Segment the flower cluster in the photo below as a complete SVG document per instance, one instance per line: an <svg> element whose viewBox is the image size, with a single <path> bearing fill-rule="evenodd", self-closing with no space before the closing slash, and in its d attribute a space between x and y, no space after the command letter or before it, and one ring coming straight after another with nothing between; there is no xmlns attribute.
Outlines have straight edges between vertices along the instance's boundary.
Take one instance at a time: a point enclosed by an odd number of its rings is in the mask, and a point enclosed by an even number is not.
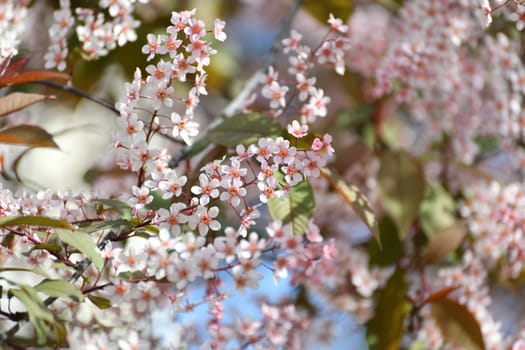
<svg viewBox="0 0 525 350"><path fill-rule="evenodd" d="M15 56L18 52L17 48L20 42L20 40L25 28L25 21L28 11L27 7L30 1L22 1L11 0L0 2L0 31L2 34L0 37L0 62L3 62L7 58Z"/></svg>
<svg viewBox="0 0 525 350"><path fill-rule="evenodd" d="M289 37L282 40L283 53L288 55L288 67L285 72L292 77L279 78L279 73L273 66L269 67L266 73L261 76L260 80L263 85L261 89L261 96L268 101L271 115L275 117L281 116L284 112L288 112L293 99L297 98L299 105L295 104L294 108L298 109L300 116L300 122L294 121L288 125L289 133L298 138L305 136L308 130L307 123L313 123L319 117L324 118L327 114L327 106L331 99L326 96L324 90L315 86L317 80L312 71L319 65L327 65L333 67L338 74L343 75L345 71L345 56L350 48L349 39L342 35L348 31L347 26L342 24L341 20L330 15L328 22L330 26L330 30L320 45L314 49L302 42L303 35L296 30L292 30ZM256 97L254 94L244 108L250 110Z"/></svg>
<svg viewBox="0 0 525 350"><path fill-rule="evenodd" d="M82 55L86 59L92 60L106 55L118 46L123 46L128 42L137 41L137 35L135 30L141 23L132 16L138 1L134 0L115 1L107 0L99 0L99 9L77 7L74 12L71 8L70 0L61 0L59 9L53 13L54 23L49 30L50 44L44 58L46 70L55 68L60 71L65 70L69 50L67 45L68 37L73 26L75 26L76 35L81 44ZM149 0L141 0L143 4ZM103 11L107 9L107 14Z"/></svg>
<svg viewBox="0 0 525 350"><path fill-rule="evenodd" d="M156 136L161 135L190 144L199 131L195 113L200 97L206 94L206 68L215 52L205 37L210 33L220 42L226 39L223 20L216 20L213 29L207 30L204 22L195 16L196 10L171 13L171 24L164 35L149 35L142 51L152 63L145 68L146 76L137 68L132 82L125 85L126 95L117 105L120 114L114 139L118 167L136 175L137 183L120 196L121 202L101 196L50 191L34 193L1 190L0 214L4 217L30 216L55 218L44 233L15 223L6 232L0 250L1 267L40 266L47 270L47 277L69 281L88 295L95 305L105 299L112 307L104 313L86 305L58 301L50 307L51 312L70 322L68 342L70 346L105 346L116 339L119 347L151 346L157 341L145 320L144 315L169 303L176 312L188 312L206 303L213 318L208 327L213 348L224 348L236 332L240 345L263 342L272 347L302 348L297 334L309 326L291 304L283 311L268 304L261 305L265 321L234 327L222 323L222 301L231 293L224 291L224 280L230 278L236 291L243 293L248 288L257 289L262 276L263 259L272 258L275 280L289 277L298 282L311 277L316 266L324 260L335 258L334 241L324 243L317 226L311 221L303 232L279 221L270 222L266 233L255 233L256 219L261 216L258 207L272 200L285 200L294 186L320 176L321 170L333 156L332 139L328 134L308 140L308 126L304 125L326 115L329 99L321 89L314 87L315 79L307 74L315 60L335 66L338 73L342 74L345 40L339 38L327 40L315 52L300 43L286 45L285 52L294 52L289 71L298 80L290 100L285 101L286 87L276 86L277 78L262 88L262 95L270 98L271 109L286 108L296 95L309 111L300 125L296 120L289 124L287 137L261 138L254 144L237 146L225 159L213 161L202 168L196 182L179 170L168 167L169 156L166 148L159 147ZM94 9L79 8L72 10L68 0L61 0L50 31L52 42L46 57L46 68L66 69L67 37L76 22L83 22L75 28L87 58L96 58L134 38L133 2L100 1L100 7L107 10L113 21L107 22L104 13ZM104 268L85 265L78 260L81 255L98 254L98 249L89 251L60 235L63 226L67 232L81 236L90 232L99 243ZM237 221L237 227L223 227L218 217L227 213L221 208L229 208ZM208 285L200 301L187 291L191 286L200 283ZM343 33L346 29L342 22L330 16L331 33ZM111 334L90 331L86 326L94 321L111 330ZM73 246L80 251L46 249L57 242ZM80 273L56 266L86 270ZM119 322L132 329L131 333L124 327L115 327ZM1 328L6 330L13 324L7 321Z"/></svg>
<svg viewBox="0 0 525 350"><path fill-rule="evenodd" d="M525 243L523 239L525 218L523 217L524 195L522 184L514 183L503 186L494 182L491 186L480 184L469 189L466 199L461 208L462 214L468 222L469 230L473 236L474 242L472 249L477 257L484 262L489 269L499 269L504 279L515 279L519 277L523 270L525 262Z"/></svg>
<svg viewBox="0 0 525 350"><path fill-rule="evenodd" d="M496 321L490 311L492 300L489 289L487 285L487 271L481 262L476 257L472 251L467 251L463 257L462 264L454 267L447 267L439 269L437 273L437 279L433 280L432 288L441 289L451 288L452 290L448 297L453 299L466 306L467 308L482 326L481 331L487 349L500 349L504 345L507 347L510 339L504 339L501 323ZM430 305L425 305L422 309L423 322L416 337L425 343L425 348L430 349L441 349L447 342L440 330L436 325L436 320L430 311Z"/></svg>
<svg viewBox="0 0 525 350"><path fill-rule="evenodd" d="M466 337L485 349L524 349L524 325L517 322L510 331L496 311L498 305L496 283L522 286L525 258L523 165L525 70L518 33L525 28L524 0L407 0L356 6L347 24L330 14L320 44L311 46L301 32L294 29L280 43L284 60L275 59L254 75L242 92L203 133L200 101L208 96L208 77L218 42L226 41L225 22L220 19L208 24L197 16L197 9L172 13L166 30L145 36L141 50L147 63L125 85L112 138L111 171L119 176L104 193L12 190L0 186L0 341L13 345L23 323L33 323L35 344L60 343L75 348L135 349L180 347L222 349L304 349L312 339L328 340L334 335L333 325L315 311L325 308L354 315L358 322L369 325L370 343L381 337L381 322L400 330L391 341L405 348L456 349ZM136 38L138 0L99 0L96 7L73 7L69 0L61 0L53 15L45 68L64 71L69 60L70 33L75 31L83 58L95 59ZM16 53L29 1L0 1L0 76L9 87L10 61ZM276 283L288 282L301 291L295 300L274 301L261 296L255 302L259 313L230 318L226 300L260 288L267 271ZM360 83L342 92L322 85L325 71L342 75L349 69ZM160 337L150 315L156 310L169 310L176 319L170 338ZM313 131L315 121L326 121L326 126L353 125L356 132L334 130L342 139ZM237 123L258 135L223 141L220 133ZM482 163L496 166L512 183L487 183ZM205 309L204 326L187 323L182 315ZM335 146L344 154L336 170L326 168L335 156ZM13 118L7 118L1 136L10 135ZM39 279L36 285L20 281L23 273ZM381 237L383 248L371 240L372 233ZM391 313L379 308L393 299ZM331 112L345 99L340 116Z"/></svg>
<svg viewBox="0 0 525 350"><path fill-rule="evenodd" d="M354 48L347 57L350 68L373 80L367 91L371 98L393 95L398 103L407 107L417 126L421 122L426 126L418 129L419 143L424 142L423 147L427 147L429 143L441 140L444 134L450 137L450 146L455 157L470 164L479 151L476 137L490 135L499 138L503 144L509 136L522 133L519 109L522 99L520 87L523 65L515 55L516 51L510 48L518 44L501 32L496 39L485 34L476 14L479 10L477 2L435 1L411 1L401 8L399 17L394 17L381 7L371 7L359 10L352 16L349 26L349 37ZM380 27L388 30L368 31L365 22L373 21ZM480 61L478 54L490 59ZM387 37L379 34L386 33Z"/></svg>

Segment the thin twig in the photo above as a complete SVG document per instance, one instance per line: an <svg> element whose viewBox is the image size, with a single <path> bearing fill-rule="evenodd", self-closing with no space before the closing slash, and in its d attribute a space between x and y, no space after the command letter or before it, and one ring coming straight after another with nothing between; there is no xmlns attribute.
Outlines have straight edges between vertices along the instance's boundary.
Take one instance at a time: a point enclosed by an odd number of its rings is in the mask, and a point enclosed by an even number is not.
<svg viewBox="0 0 525 350"><path fill-rule="evenodd" d="M243 104L256 88L259 82L260 75L265 73L268 68L274 64L276 56L282 46L281 41L290 31L292 22L294 18L301 6L304 0L296 0L289 10L286 16L283 20L280 30L276 36L264 63L257 71L255 71L247 81L239 94L228 104L214 121L208 125L206 129L201 132L199 138L193 143L198 143L207 137L209 131L221 124L224 120L233 116L242 109ZM186 159L192 150L192 145L184 147L181 151L172 157L169 163L169 167L174 168L178 166L180 162Z"/></svg>
<svg viewBox="0 0 525 350"><path fill-rule="evenodd" d="M115 107L111 101L105 99L85 92L73 86L69 85L63 85L52 81L44 80L39 80L31 82L67 92L87 99L98 104L114 113L119 115L120 113Z"/></svg>

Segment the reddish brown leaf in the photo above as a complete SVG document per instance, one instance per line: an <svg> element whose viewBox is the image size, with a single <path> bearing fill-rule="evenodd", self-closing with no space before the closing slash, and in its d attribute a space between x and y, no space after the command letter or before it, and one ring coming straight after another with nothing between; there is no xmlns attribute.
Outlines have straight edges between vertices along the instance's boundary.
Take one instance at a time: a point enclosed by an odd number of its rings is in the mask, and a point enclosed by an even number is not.
<svg viewBox="0 0 525 350"><path fill-rule="evenodd" d="M8 86L16 84L27 83L42 80L55 80L66 81L70 80L70 76L68 74L51 71L41 70L32 70L30 71L24 71L9 77L4 77L0 78L0 87Z"/></svg>
<svg viewBox="0 0 525 350"><path fill-rule="evenodd" d="M466 350L484 350L485 346L479 323L472 313L468 309L465 305L461 304L454 300L446 298L442 298L431 303L431 312L446 341L456 346Z"/></svg>
<svg viewBox="0 0 525 350"><path fill-rule="evenodd" d="M10 62L12 56L9 56L5 58L0 62L0 77L4 75L5 75L6 70Z"/></svg>
<svg viewBox="0 0 525 350"><path fill-rule="evenodd" d="M30 60L30 58L23 58L15 61L8 65L8 66L5 72L2 77L3 78L11 77L12 76L20 72L27 64Z"/></svg>
<svg viewBox="0 0 525 350"><path fill-rule="evenodd" d="M50 99L54 99L55 97L51 95L46 95L29 93L15 92L0 98L0 117L4 116L22 109L27 107L35 103L45 100Z"/></svg>
<svg viewBox="0 0 525 350"><path fill-rule="evenodd" d="M58 146L53 139L53 136L41 127L33 125L20 125L12 128L5 129L0 132L0 143L14 144L19 145L23 145L37 147L51 147L58 148Z"/></svg>
<svg viewBox="0 0 525 350"><path fill-rule="evenodd" d="M438 231L435 235L431 237L423 252L423 260L425 264L434 264L439 262L448 256L452 252L456 250L463 241L465 234L465 225L462 223L458 223Z"/></svg>
<svg viewBox="0 0 525 350"><path fill-rule="evenodd" d="M440 290L431 294L427 298L424 302L425 304L428 303L434 302L438 300L442 299L446 297L458 288L457 286L452 286Z"/></svg>

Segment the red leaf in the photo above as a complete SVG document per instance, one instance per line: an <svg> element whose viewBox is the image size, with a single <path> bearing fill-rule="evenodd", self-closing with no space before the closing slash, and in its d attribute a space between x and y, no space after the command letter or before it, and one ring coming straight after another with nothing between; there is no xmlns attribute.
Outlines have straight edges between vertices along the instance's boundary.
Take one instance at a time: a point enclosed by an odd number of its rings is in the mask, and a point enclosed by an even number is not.
<svg viewBox="0 0 525 350"><path fill-rule="evenodd" d="M451 253L459 247L463 241L465 234L465 227L464 223L460 222L439 231L431 237L423 252L422 258L425 264L435 264L446 258Z"/></svg>
<svg viewBox="0 0 525 350"><path fill-rule="evenodd" d="M0 87L9 86L15 84L28 83L41 80L57 80L66 81L70 80L70 76L68 74L51 71L41 70L32 70L30 71L24 71L9 77L4 77L0 78Z"/></svg>
<svg viewBox="0 0 525 350"><path fill-rule="evenodd" d="M30 58L24 58L16 60L9 65L8 66L3 75L2 78L5 78L10 77L20 72L27 64L30 60Z"/></svg>
<svg viewBox="0 0 525 350"><path fill-rule="evenodd" d="M37 147L51 147L58 148L58 146L53 139L53 136L41 127L33 125L20 125L12 128L7 129L0 131L0 143L14 144L19 145L23 145Z"/></svg>
<svg viewBox="0 0 525 350"><path fill-rule="evenodd" d="M9 56L5 58L0 62L0 77L2 77L4 75L11 60L12 56Z"/></svg>
<svg viewBox="0 0 525 350"><path fill-rule="evenodd" d="M41 101L56 98L51 95L36 94L30 93L15 92L0 98L0 117L4 116L22 109L29 106L33 104Z"/></svg>
<svg viewBox="0 0 525 350"><path fill-rule="evenodd" d="M431 313L435 320L443 335L445 340L456 346L466 350L482 350L486 349L481 331L479 322L466 306L454 300L446 298L442 298L431 303Z"/></svg>
<svg viewBox="0 0 525 350"><path fill-rule="evenodd" d="M442 299L446 297L452 292L459 288L457 287L459 286L452 286L440 290L429 295L424 302L425 304L428 303L434 302L438 300Z"/></svg>

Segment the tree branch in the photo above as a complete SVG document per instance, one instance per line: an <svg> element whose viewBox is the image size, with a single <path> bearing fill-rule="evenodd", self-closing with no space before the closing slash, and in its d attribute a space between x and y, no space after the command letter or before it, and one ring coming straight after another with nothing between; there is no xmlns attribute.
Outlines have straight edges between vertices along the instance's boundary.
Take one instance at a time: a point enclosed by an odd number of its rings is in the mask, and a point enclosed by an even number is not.
<svg viewBox="0 0 525 350"><path fill-rule="evenodd" d="M53 88L59 90L67 92L89 100L96 103L118 115L121 113L117 110L112 102L103 98L90 94L79 89L73 86L67 85L63 85L52 81L46 80L39 80L30 82Z"/></svg>

